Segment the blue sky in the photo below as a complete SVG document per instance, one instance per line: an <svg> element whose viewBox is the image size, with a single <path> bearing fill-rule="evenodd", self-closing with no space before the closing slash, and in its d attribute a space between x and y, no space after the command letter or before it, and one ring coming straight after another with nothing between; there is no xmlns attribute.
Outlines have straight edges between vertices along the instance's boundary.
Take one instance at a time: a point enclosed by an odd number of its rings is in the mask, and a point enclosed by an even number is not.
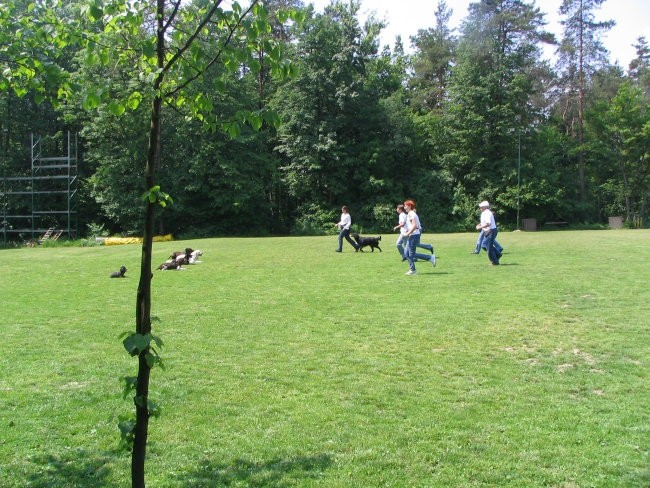
<svg viewBox="0 0 650 488"><path fill-rule="evenodd" d="M632 46L642 34L650 44L650 0L606 0L597 12L595 20L615 20L617 25L608 32L603 41L610 53L611 62L619 62L622 68L627 68L628 64L637 54ZM434 13L439 0L361 0L361 13L363 17L374 11L376 16L387 21L388 25L384 31L381 40L382 45L389 44L392 48L396 35L401 35L405 48L409 48L410 44L409 37L417 33L418 29L429 28L435 25ZM562 0L538 0L536 3L542 12L546 12L547 28L559 37L561 33L558 10ZM448 8L453 9L452 25L457 26L466 15L470 0L446 0ZM318 11L322 11L331 0L303 0L305 4L312 3ZM551 48L546 55L550 56L553 50Z"/></svg>

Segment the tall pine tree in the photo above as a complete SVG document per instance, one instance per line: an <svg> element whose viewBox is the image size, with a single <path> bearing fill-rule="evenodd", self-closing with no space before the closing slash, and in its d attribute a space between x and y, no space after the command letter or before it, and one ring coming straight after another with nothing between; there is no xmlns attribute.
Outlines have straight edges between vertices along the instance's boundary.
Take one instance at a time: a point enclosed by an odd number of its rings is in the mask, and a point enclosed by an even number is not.
<svg viewBox="0 0 650 488"><path fill-rule="evenodd" d="M566 133L575 139L577 144L578 188L581 201L586 203L586 180L584 143L585 139L584 119L585 107L585 91L594 72L607 63L607 51L600 40L600 36L614 25L613 21L596 22L594 13L606 0L563 0L559 12L562 17L563 37L558 50L558 70L561 74L560 88L561 92L561 113Z"/></svg>

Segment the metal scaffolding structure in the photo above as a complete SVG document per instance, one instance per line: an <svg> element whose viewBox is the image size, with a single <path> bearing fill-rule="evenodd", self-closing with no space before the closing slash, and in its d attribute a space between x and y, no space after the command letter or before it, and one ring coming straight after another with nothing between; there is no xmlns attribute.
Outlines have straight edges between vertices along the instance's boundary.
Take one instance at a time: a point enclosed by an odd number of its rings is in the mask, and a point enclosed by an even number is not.
<svg viewBox="0 0 650 488"><path fill-rule="evenodd" d="M5 243L13 233L22 239L30 238L33 240L47 233L58 235L66 234L71 239L77 234L77 221L76 196L78 183L77 172L77 135L67 132L67 141L63 141L67 148L67 155L61 156L46 155L49 149L44 137L31 135L31 173L27 176L4 176L0 194L2 207L2 231Z"/></svg>

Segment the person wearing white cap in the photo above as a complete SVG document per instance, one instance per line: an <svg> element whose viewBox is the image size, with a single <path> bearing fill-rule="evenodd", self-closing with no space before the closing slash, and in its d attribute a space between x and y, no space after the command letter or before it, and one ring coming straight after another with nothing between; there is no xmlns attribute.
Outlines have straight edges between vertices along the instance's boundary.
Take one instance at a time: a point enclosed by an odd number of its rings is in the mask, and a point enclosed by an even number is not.
<svg viewBox="0 0 650 488"><path fill-rule="evenodd" d="M481 211L481 216L480 223L476 225L476 229L484 231L484 235L488 257L492 265L499 265L499 255L494 245L498 230L494 216L490 209L490 205L489 202L484 200L478 204Z"/></svg>

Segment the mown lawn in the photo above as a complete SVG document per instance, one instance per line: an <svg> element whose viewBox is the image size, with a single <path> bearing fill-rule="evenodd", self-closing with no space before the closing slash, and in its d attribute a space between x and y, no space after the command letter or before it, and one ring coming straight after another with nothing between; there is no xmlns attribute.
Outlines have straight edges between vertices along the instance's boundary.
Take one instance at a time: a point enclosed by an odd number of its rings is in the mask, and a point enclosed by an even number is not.
<svg viewBox="0 0 650 488"><path fill-rule="evenodd" d="M151 395L163 408L162 418L151 421L147 466L147 485L153 487L542 487L650 487L650 337L650 230L500 233L505 252L501 267L490 267L485 254L471 256L476 234L427 235L423 241L436 245L439 266L419 263L417 276L407 276L393 246L396 235L383 235L383 253L354 253L346 243L343 254L334 253L336 237L193 240L154 244L157 266L171 251L188 246L204 250L203 262L183 271L155 271L153 287L154 332L163 338L166 371L153 370ZM121 487L130 485L130 456L118 450L118 415L131 411L131 401L122 399L120 377L135 374L136 363L123 349L118 335L133 328L140 249L138 245L86 248L54 247L0 251L2 318L0 342L0 487ZM107 278L124 263L129 270L125 279Z"/></svg>

